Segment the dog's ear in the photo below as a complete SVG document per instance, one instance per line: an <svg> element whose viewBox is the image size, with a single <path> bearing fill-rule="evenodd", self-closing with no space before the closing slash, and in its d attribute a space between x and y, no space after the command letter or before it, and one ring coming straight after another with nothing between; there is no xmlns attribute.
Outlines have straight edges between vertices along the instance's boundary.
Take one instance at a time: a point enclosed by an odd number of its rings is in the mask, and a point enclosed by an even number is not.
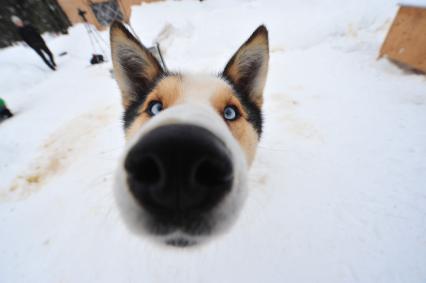
<svg viewBox="0 0 426 283"><path fill-rule="evenodd" d="M122 94L122 103L126 109L132 102L137 100L146 95L158 79L163 73L161 66L157 60L147 48L142 44L126 29L124 25L116 21L111 25L110 32L110 38L112 58L114 74Z"/></svg>
<svg viewBox="0 0 426 283"><path fill-rule="evenodd" d="M268 69L269 55L268 32L265 26L261 24L250 37L239 49L233 56L227 64L222 74L233 84L236 89L236 91L246 96L260 108L263 103L263 91L266 79Z"/></svg>

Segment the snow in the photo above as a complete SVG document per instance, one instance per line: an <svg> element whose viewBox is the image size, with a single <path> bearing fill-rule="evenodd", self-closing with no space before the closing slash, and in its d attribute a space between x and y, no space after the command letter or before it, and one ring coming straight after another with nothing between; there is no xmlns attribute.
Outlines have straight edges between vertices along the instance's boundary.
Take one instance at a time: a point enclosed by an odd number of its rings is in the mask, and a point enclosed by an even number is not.
<svg viewBox="0 0 426 283"><path fill-rule="evenodd" d="M68 51L64 57L56 56L59 70L51 72L32 50L21 45L0 50L0 93L16 116L0 125L0 282L345 282L426 282L426 76L407 73L385 60L376 61L378 51L398 7L395 1L384 0L312 1L252 1L223 0L198 2L189 0L145 4L133 8L131 24L146 45L159 39L169 69L218 72L237 48L259 24L265 23L270 31L270 69L265 94L265 129L255 163L250 173L250 195L240 218L228 234L200 247L181 249L159 246L129 233L119 216L112 195L113 175L124 144L120 118L122 111L118 89L110 74L111 63L89 67L91 47L83 25L72 27L69 35L49 39L48 44L55 54ZM171 32L158 36L166 25ZM107 40L108 32L101 34Z"/></svg>
<svg viewBox="0 0 426 283"><path fill-rule="evenodd" d="M408 6L419 7L426 8L426 0L402 0L404 1L399 1L398 4L402 6Z"/></svg>

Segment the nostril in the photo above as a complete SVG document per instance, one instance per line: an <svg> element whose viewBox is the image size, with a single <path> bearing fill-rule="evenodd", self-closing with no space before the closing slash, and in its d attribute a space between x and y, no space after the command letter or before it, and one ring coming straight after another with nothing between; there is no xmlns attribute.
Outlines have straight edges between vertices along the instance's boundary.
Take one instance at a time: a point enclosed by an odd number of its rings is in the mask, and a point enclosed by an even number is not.
<svg viewBox="0 0 426 283"><path fill-rule="evenodd" d="M154 156L147 155L140 157L126 160L125 169L131 174L133 178L142 183L147 184L156 184L160 182L161 177L160 164Z"/></svg>
<svg viewBox="0 0 426 283"><path fill-rule="evenodd" d="M127 174L126 179L130 192L143 208L155 215L163 217L169 216L176 220L175 216L191 215L211 210L232 189L234 181L234 168L231 158L231 154L223 142L209 131L198 126L186 125L170 125L157 128L148 133L130 149L124 162L124 168Z"/></svg>
<svg viewBox="0 0 426 283"><path fill-rule="evenodd" d="M232 178L232 169L229 163L229 161L225 160L221 160L210 158L205 158L199 164L195 166L194 175L194 179L197 184L207 187L213 187L223 185L229 183Z"/></svg>

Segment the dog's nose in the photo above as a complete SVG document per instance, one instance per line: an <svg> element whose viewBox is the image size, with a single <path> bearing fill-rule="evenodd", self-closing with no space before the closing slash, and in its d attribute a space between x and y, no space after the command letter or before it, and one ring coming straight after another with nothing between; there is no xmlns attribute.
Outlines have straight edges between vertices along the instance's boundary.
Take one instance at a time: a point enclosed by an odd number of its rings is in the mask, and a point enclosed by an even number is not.
<svg viewBox="0 0 426 283"><path fill-rule="evenodd" d="M125 167L128 177L127 181L131 192L144 208L155 214L170 213L204 212L212 208L231 190L233 180L233 168L229 151L221 140L208 130L199 126L182 124L162 126L149 132L129 151L125 160Z"/></svg>

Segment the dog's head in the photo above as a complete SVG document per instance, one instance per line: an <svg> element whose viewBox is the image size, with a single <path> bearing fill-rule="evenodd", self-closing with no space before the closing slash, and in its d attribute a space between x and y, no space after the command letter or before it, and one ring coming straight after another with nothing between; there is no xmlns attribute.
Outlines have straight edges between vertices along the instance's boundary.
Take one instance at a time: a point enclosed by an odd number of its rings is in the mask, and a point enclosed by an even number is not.
<svg viewBox="0 0 426 283"><path fill-rule="evenodd" d="M148 235L165 243L178 246L193 245L225 230L235 219L245 199L247 188L247 169L254 158L256 147L262 131L262 116L263 90L266 78L269 58L267 29L261 25L232 57L221 74L217 76L171 73L164 70L153 55L119 23L114 23L111 28L111 48L115 76L122 94L122 103L124 107L124 123L127 145L123 160L119 167L115 192L116 199L126 223L134 231Z"/></svg>

